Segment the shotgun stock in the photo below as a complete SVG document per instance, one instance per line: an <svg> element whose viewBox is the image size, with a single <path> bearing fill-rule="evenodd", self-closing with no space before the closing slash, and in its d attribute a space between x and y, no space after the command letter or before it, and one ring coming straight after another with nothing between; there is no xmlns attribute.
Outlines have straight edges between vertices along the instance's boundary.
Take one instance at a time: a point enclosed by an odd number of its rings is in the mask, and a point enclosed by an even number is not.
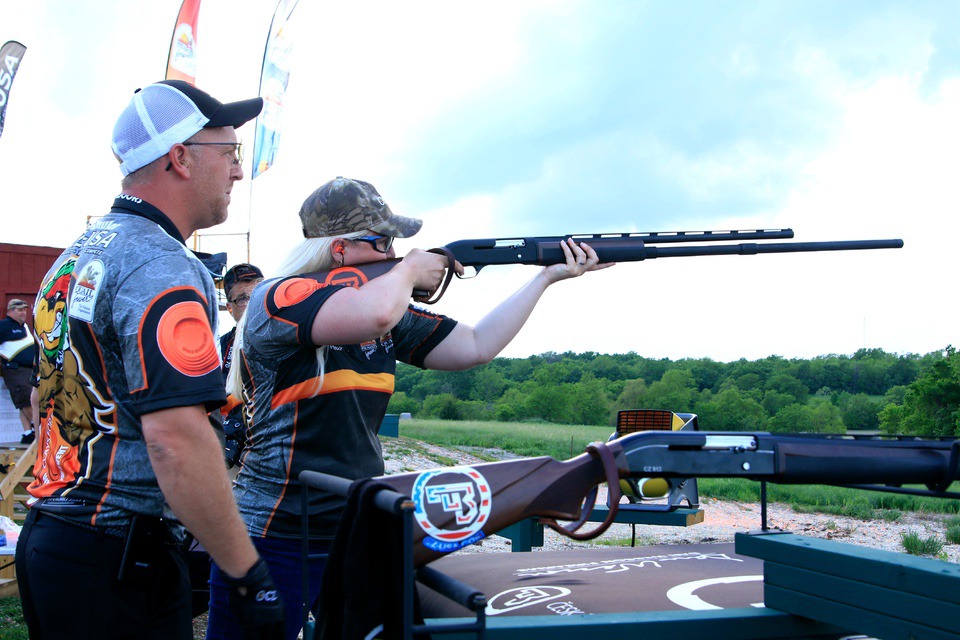
<svg viewBox="0 0 960 640"><path fill-rule="evenodd" d="M772 243L763 241L793 237L793 229L759 229L753 230L655 232L600 234L574 234L563 236L496 238L459 240L432 251L447 256L450 264L446 278L438 292L414 290L413 299L429 305L439 300L454 275L454 260L475 273L487 266L520 264L544 266L566 262L560 243L570 237L578 242L585 242L595 250L601 263L642 261L666 257L687 257L717 255L748 255L778 253L863 250L901 248L904 241L896 239L785 243ZM400 261L395 259L345 267L305 275L325 285L337 284L358 287L392 269ZM735 244L695 244L706 242L726 242L758 239L762 242L742 242Z"/></svg>
<svg viewBox="0 0 960 640"><path fill-rule="evenodd" d="M582 535L576 531L587 520L597 485L606 481L611 491L617 492L618 478L657 476L664 477L738 477L787 484L829 484L883 490L906 484L925 485L924 490L901 490L960 499L960 494L946 491L958 475L960 440L870 439L815 435L774 435L769 433L652 431L632 434L608 442L591 444L586 453L563 462L543 457L439 469L377 478L399 493L411 497L414 504L414 564L420 566L526 518L537 517L559 531L585 539L601 534L615 517L617 500L611 500L609 518L594 531ZM569 528L558 527L555 519L576 521Z"/></svg>

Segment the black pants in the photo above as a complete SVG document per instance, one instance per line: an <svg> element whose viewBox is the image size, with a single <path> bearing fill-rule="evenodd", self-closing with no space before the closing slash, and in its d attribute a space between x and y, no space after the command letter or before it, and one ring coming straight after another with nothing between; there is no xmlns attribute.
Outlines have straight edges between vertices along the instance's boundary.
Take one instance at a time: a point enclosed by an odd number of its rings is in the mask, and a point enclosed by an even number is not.
<svg viewBox="0 0 960 640"><path fill-rule="evenodd" d="M28 367L9 368L4 365L2 376L11 398L14 407L18 409L23 409L31 407L32 375L32 370Z"/></svg>
<svg viewBox="0 0 960 640"><path fill-rule="evenodd" d="M189 640L193 637L191 617L191 591L185 552L174 548L163 546L153 579L134 583L117 581L125 544L124 539L70 524L33 509L28 514L19 538L16 554L16 569L24 616L31 640L131 638Z"/></svg>

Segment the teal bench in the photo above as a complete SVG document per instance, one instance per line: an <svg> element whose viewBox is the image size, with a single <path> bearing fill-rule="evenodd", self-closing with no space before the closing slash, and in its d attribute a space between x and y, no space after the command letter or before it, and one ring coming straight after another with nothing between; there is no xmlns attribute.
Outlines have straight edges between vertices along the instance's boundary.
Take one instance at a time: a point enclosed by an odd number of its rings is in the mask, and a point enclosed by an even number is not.
<svg viewBox="0 0 960 640"><path fill-rule="evenodd" d="M899 553L866 548L844 543L783 533L739 534L735 536L736 553L764 560L764 603L767 608L821 621L880 638L911 638L931 640L957 640L960 636L960 565Z"/></svg>
<svg viewBox="0 0 960 640"><path fill-rule="evenodd" d="M484 639L489 640L583 640L595 638L611 638L619 640L679 640L705 638L711 640L790 640L819 638L834 640L845 634L846 630L812 620L765 608L738 608L706 611L667 611L609 614L487 617ZM426 619L428 625L454 625L471 623L471 618ZM447 640L476 640L476 633L456 632L433 636Z"/></svg>

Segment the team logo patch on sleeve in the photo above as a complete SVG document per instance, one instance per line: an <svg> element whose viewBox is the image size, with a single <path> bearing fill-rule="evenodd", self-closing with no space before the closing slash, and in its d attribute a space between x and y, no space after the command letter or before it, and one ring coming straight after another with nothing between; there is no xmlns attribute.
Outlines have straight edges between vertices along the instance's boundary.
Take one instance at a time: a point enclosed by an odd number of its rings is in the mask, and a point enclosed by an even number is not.
<svg viewBox="0 0 960 640"><path fill-rule="evenodd" d="M492 503L492 494L489 484L481 473L470 467L453 468L430 470L419 475L413 487L414 518L427 535L423 541L424 546L432 550L444 553L451 552L478 541L486 536L482 530L490 515Z"/></svg>
<svg viewBox="0 0 960 640"><path fill-rule="evenodd" d="M157 329L157 344L162 354L169 364L182 374L192 377L200 377L212 372L220 366L216 343L207 317L201 304L192 300L175 304L165 311L159 321Z"/></svg>
<svg viewBox="0 0 960 640"><path fill-rule="evenodd" d="M276 287L274 295L274 301L277 307L281 308L293 306L303 301L316 291L324 287L325 285L313 280L302 278L292 278L282 282Z"/></svg>

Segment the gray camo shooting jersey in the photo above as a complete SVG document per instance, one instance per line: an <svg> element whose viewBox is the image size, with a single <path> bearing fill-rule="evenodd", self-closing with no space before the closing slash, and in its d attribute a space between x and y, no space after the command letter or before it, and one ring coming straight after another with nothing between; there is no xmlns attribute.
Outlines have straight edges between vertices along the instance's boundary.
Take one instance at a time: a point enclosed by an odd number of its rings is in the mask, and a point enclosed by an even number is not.
<svg viewBox="0 0 960 640"><path fill-rule="evenodd" d="M217 306L213 282L205 266L186 247L177 229L163 213L143 200L123 195L116 199L110 213L92 225L61 255L45 277L35 305L35 332L38 340L40 413L38 460L29 492L40 500L34 507L89 527L126 527L133 512L160 517L167 509L147 454L140 415L172 407L204 405L208 411L223 405L226 399L215 334Z"/></svg>

